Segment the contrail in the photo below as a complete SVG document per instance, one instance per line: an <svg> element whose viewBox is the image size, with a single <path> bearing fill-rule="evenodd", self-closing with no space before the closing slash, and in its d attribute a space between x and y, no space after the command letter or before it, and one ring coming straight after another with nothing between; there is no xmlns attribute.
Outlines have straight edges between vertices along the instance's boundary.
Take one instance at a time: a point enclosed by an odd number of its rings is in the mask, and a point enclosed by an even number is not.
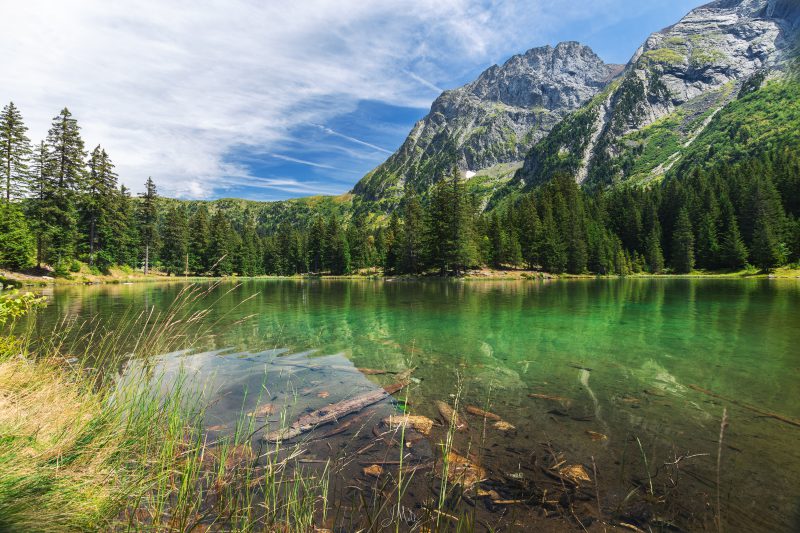
<svg viewBox="0 0 800 533"><path fill-rule="evenodd" d="M393 152L384 148L335 131L327 127L317 124L311 124L320 129L327 134L337 136L358 144L389 154L393 154Z"/></svg>
<svg viewBox="0 0 800 533"><path fill-rule="evenodd" d="M274 153L269 153L272 157L286 161L310 166L315 167L327 169L345 171L347 170L336 167L328 165L305 160L283 155Z"/></svg>
<svg viewBox="0 0 800 533"><path fill-rule="evenodd" d="M441 88L412 72L408 70L403 71L413 79L423 85L439 93L445 92L443 91L445 90Z"/></svg>

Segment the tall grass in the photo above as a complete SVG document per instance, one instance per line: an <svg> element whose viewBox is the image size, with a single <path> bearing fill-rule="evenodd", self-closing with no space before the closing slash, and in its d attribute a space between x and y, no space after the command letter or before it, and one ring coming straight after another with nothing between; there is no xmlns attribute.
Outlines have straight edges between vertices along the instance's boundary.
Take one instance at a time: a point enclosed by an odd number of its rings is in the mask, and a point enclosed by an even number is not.
<svg viewBox="0 0 800 533"><path fill-rule="evenodd" d="M327 470L319 475L305 473L293 464L300 451L292 448L254 449L251 443L256 430L254 417L241 414L233 432L212 443L203 425L203 390L184 373L167 380L149 360L155 356L178 349L189 349L211 336L224 317L210 321L208 296L217 286L187 286L164 313L149 310L124 316L115 329L105 329L98 324L77 324L66 319L44 341L24 329L18 339L3 335L0 352L0 531L130 530L188 531L212 527L229 531L286 530L308 531L327 506Z"/></svg>
<svg viewBox="0 0 800 533"><path fill-rule="evenodd" d="M451 420L439 445L442 460L430 479L435 483L415 525L409 523L405 497L419 465L406 466L406 426L399 426L399 463L396 475L385 476L371 503L364 500L355 512L342 511L343 502L329 500L331 476L342 472L344 465L330 460L320 470L304 469L299 460L308 442L267 444L254 438L263 428L243 406L231 432L215 437L203 425L208 394L194 376L182 371L168 375L159 368L159 355L193 350L212 342L215 331L234 322L230 314L212 318L218 285L187 285L165 312L152 309L125 313L110 326L101 321L77 322L65 317L48 336L36 330L35 321L8 324L4 343L0 343L0 530L49 532L99 530L132 531L311 531L342 519L355 528L404 530L424 526L432 531L471 530L475 518L455 511L467 490L449 463L456 439L456 419ZM458 414L462 393L460 380L452 405ZM284 411L280 424L287 424Z"/></svg>

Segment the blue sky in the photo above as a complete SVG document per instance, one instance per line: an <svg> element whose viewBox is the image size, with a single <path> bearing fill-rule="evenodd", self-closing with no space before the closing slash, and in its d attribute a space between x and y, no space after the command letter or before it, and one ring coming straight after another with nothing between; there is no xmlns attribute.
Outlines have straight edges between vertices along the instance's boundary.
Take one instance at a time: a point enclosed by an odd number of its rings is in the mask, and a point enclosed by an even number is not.
<svg viewBox="0 0 800 533"><path fill-rule="evenodd" d="M3 8L11 30L0 33L0 101L13 100L20 108L35 142L45 135L50 119L66 104L79 121L88 147L103 144L116 164L122 180L137 191L148 175L153 177L164 195L188 198L246 197L265 201L317 194L342 194L399 146L415 122L425 115L440 90L457 87L475 78L484 69L535 46L573 39L591 46L605 61L624 64L649 34L673 23L702 2L695 0L592 0L581 2L562 0L491 1L465 0L306 0L294 3L235 0L105 2L85 0L75 4L53 0L27 0Z"/></svg>

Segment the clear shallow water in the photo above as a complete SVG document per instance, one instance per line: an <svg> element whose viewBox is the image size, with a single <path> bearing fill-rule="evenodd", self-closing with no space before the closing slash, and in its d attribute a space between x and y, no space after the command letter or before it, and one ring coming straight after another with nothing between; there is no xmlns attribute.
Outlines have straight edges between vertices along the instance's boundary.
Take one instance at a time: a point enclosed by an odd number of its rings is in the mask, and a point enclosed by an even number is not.
<svg viewBox="0 0 800 533"><path fill-rule="evenodd" d="M434 400L449 400L461 382L464 404L487 406L517 428L507 434L492 430L480 439L484 466L497 475L525 469L544 442L588 468L595 459L605 502L620 503L635 483L648 480L636 439L640 439L652 470L683 455L709 454L681 461L682 470L668 506L656 506L654 513L669 513L662 520L690 529L712 528L718 437L723 405L730 409L721 469L723 520L730 530L795 530L800 527L800 428L699 393L690 384L785 417L800 419L800 282L793 280L743 280L626 279L555 282L513 282L247 281L238 286L223 284L207 299L212 308L205 324L220 321L213 338L202 340L199 350L162 357L165 369L187 366L203 376L216 398L207 422L222 432L242 410L254 409L258 393L277 403L292 403L293 415L393 381L393 375L361 375L356 367L396 371L414 367L417 382L410 392L412 412L437 417ZM167 309L184 285L178 283L59 287L49 293L51 303L40 315L37 326L43 336L66 315L98 321L110 327L139 309ZM345 432L334 447L311 449L311 455L341 454L370 440L370 432L355 435ZM561 403L527 397L530 392L568 398ZM386 402L372 411L378 419L396 409ZM587 431L603 433L608 440L592 441ZM656 482L672 483L662 470ZM514 508L510 513L523 515L527 510ZM341 475L358 476L357 469Z"/></svg>

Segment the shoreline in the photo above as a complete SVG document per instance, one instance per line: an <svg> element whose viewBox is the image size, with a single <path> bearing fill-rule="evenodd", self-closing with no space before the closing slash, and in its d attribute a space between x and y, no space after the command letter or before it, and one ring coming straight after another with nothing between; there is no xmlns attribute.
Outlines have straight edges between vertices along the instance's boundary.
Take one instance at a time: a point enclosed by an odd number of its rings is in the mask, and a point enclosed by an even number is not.
<svg viewBox="0 0 800 533"><path fill-rule="evenodd" d="M471 271L461 276L417 275L354 274L348 275L315 275L309 274L285 276L272 275L250 276L168 276L162 273L144 274L140 272L125 273L113 270L111 274L97 274L79 273L69 278L60 278L0 270L0 288L41 287L64 285L85 285L186 282L240 281L263 280L285 280L308 281L335 280L399 282L406 281L459 281L464 282L487 281L543 281L629 278L638 279L735 279L739 280L758 279L800 279L800 268L781 267L769 273L744 270L733 272L718 272L696 271L689 274L678 274L670 273L660 274L638 273L625 276L584 274L553 274L539 271L523 270L504 270L484 269L477 271Z"/></svg>

